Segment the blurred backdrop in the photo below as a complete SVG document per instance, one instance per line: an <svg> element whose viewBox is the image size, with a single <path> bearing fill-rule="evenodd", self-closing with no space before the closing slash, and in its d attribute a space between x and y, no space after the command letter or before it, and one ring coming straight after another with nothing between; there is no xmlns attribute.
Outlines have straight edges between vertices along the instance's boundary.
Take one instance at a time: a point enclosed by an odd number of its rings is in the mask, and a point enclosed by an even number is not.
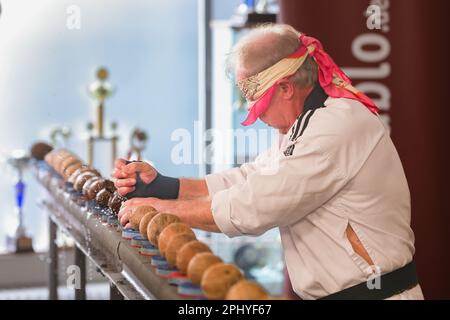
<svg viewBox="0 0 450 320"><path fill-rule="evenodd" d="M106 103L106 130L112 120L117 121L120 136L119 155L125 155L130 131L135 127L145 128L150 138L144 157L151 158L162 171L175 175L196 176L199 169L194 165L174 165L170 159L170 150L174 144L170 140L170 134L176 127L192 130L194 121L198 119L197 92L197 0L156 1L100 1L3 0L0 21L0 151L3 156L18 148L28 149L31 143L38 139L48 140L50 132L55 126L69 126L73 134L68 142L71 149L82 156L86 156L85 140L87 136L86 121L93 119L94 109L93 102L88 93L88 87L95 79L96 67L105 66L111 71L109 81L116 89L114 94ZM0 213L2 222L0 226L0 252L4 247L5 232L13 230L15 224L13 210L14 200L13 177L12 172L0 180ZM35 237L36 250L46 248L45 221L35 206L37 191L37 186L30 181L27 191L25 206L27 228ZM68 8L74 5L80 8L80 29L67 29ZM2 164L2 177L6 169Z"/></svg>

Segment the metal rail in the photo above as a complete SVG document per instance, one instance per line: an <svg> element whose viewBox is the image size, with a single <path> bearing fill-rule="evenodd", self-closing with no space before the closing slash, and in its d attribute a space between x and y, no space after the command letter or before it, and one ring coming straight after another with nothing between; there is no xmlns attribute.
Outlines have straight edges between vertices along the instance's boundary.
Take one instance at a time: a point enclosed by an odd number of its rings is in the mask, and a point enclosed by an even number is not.
<svg viewBox="0 0 450 320"><path fill-rule="evenodd" d="M167 280L160 278L151 267L150 258L139 255L138 250L130 246L129 242L121 238L121 233L117 229L102 224L98 216L71 200L70 195L61 188L61 180L54 174L42 169L36 168L36 178L47 191L48 195L41 201L41 205L48 211L50 219L50 246L49 299L57 299L57 262L56 231L58 227L73 238L77 247L75 263L80 269L80 281L79 288L75 289L75 299L85 299L86 271L86 256L94 263L98 269L111 282L110 299L181 299L175 287L168 284Z"/></svg>

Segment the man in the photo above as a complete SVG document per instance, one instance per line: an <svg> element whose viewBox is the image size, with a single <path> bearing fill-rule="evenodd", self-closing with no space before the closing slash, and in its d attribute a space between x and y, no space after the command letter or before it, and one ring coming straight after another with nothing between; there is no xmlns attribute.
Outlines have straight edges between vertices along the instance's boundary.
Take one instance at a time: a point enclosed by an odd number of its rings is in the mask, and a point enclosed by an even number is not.
<svg viewBox="0 0 450 320"><path fill-rule="evenodd" d="M408 186L400 160L388 133L377 114L377 108L370 99L351 85L350 81L327 54L317 40L302 34L285 25L269 25L253 30L237 44L229 58L229 66L249 104L249 115L242 125L249 125L259 119L280 132L279 139L273 147L257 157L255 161L224 172L209 175L200 180L164 177L146 162L129 163L119 160L113 173L118 191L132 199L125 203L119 214L122 225L127 225L132 207L149 204L162 211L174 214L193 227L215 232L222 232L231 237L242 235L259 235L272 228L279 227L287 267L294 291L304 299L423 299L422 293L416 277L412 259L414 252L414 236L410 226L410 202ZM378 285L370 286L366 280L381 274Z"/></svg>

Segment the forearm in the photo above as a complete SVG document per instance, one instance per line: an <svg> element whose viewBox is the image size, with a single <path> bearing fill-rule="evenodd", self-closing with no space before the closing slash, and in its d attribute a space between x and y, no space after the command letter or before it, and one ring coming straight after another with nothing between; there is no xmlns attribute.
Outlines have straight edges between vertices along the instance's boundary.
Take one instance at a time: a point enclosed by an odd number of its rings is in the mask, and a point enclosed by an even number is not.
<svg viewBox="0 0 450 320"><path fill-rule="evenodd" d="M196 199L210 196L209 194L207 186L205 179L194 179L180 178L180 183L178 199L182 200L185 199Z"/></svg>
<svg viewBox="0 0 450 320"><path fill-rule="evenodd" d="M220 230L215 223L211 210L211 201L206 199L193 199L189 200L160 200L160 206L164 208L164 212L170 213L175 215L179 217L181 221L191 226L191 227L201 229L206 231L215 232L220 232Z"/></svg>

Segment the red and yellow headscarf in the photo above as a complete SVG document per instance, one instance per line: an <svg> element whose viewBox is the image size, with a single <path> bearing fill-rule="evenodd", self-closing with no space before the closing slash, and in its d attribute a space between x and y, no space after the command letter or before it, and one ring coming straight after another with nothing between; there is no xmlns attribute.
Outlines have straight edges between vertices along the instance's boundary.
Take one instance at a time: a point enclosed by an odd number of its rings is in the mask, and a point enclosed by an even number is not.
<svg viewBox="0 0 450 320"><path fill-rule="evenodd" d="M279 82L284 79L295 74L309 55L314 58L318 66L318 79L321 86L327 95L333 98L347 98L357 100L364 104L371 112L378 113L378 108L366 95L352 86L351 81L324 50L320 42L316 39L303 34L299 37L300 43L299 49L288 57L281 60L272 66L255 75L245 79L238 81L238 85L249 104L249 113L242 125L247 126L254 123L268 108Z"/></svg>

